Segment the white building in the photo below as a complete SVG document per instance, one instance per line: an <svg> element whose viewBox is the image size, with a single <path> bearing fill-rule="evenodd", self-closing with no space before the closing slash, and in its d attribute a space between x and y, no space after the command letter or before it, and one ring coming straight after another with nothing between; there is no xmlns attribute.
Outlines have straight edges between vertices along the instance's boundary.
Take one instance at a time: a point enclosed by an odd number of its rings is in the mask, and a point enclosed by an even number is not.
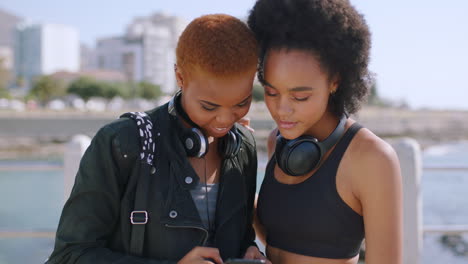
<svg viewBox="0 0 468 264"><path fill-rule="evenodd" d="M122 72L126 76L128 81L133 81L138 82L144 80L143 67L144 67L143 60L143 47L141 41L137 39L132 40L125 37L111 37L97 40L97 46L95 52L97 59L97 68L100 69L110 70Z"/></svg>
<svg viewBox="0 0 468 264"><path fill-rule="evenodd" d="M135 18L127 27L125 35L120 37L103 38L97 41L96 49L97 63L98 69L115 70L125 73L129 80L134 81L147 81L161 86L162 91L166 93L173 93L176 89L176 84L174 71L175 57L175 50L178 39L187 24L183 19L161 13L156 13L150 16Z"/></svg>
<svg viewBox="0 0 468 264"><path fill-rule="evenodd" d="M0 8L0 67L1 67L0 71L6 71L8 76L9 81L13 81L12 75L13 73L14 58L13 51L13 41L14 31L16 27L23 19L16 15ZM5 84L9 87L12 83L7 83L6 80L0 80L1 84Z"/></svg>
<svg viewBox="0 0 468 264"><path fill-rule="evenodd" d="M17 26L15 33L14 52L15 66L15 77L26 80L26 86L30 86L33 79L37 76L50 74L59 71L77 72L80 68L80 51L79 36L77 30L68 26L56 24L21 24Z"/></svg>
<svg viewBox="0 0 468 264"><path fill-rule="evenodd" d="M162 92L171 93L176 90L176 84L174 70L174 65L176 61L175 52L178 39L180 35L187 25L187 21L175 16L170 16L164 13L158 12L146 17L141 17L135 18L131 24L127 26L126 37L134 39L141 39L143 47L144 73L145 80L161 85Z"/></svg>
<svg viewBox="0 0 468 264"><path fill-rule="evenodd" d="M13 53L10 47L4 46L0 46L0 55L1 65L0 67L3 67L8 70L11 70L13 66Z"/></svg>
<svg viewBox="0 0 468 264"><path fill-rule="evenodd" d="M90 47L85 44L81 43L80 48L80 69L83 71L90 70L94 70L98 69L97 60L97 56L96 49Z"/></svg>

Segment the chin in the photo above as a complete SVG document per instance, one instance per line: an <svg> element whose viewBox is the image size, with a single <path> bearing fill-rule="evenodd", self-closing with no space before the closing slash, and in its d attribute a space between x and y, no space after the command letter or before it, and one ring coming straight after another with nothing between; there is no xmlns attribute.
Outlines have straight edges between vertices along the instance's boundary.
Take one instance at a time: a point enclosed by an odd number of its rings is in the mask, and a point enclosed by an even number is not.
<svg viewBox="0 0 468 264"><path fill-rule="evenodd" d="M282 130L284 131L279 130L280 133L282 137L288 140L296 139L297 138L303 134L300 134L296 132L289 130Z"/></svg>
<svg viewBox="0 0 468 264"><path fill-rule="evenodd" d="M204 133L207 137L211 137L218 138L224 137L228 132L230 130L228 130L225 132L220 133L212 130L205 130Z"/></svg>

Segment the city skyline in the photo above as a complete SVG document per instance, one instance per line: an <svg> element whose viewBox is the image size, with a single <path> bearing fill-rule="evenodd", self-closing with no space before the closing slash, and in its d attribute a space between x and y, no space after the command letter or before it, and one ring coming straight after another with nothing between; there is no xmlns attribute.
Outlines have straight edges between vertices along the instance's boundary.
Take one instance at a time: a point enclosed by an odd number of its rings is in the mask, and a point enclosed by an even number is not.
<svg viewBox="0 0 468 264"><path fill-rule="evenodd" d="M468 9L468 3L462 0L441 2L432 0L426 1L421 0L409 1L397 0L389 2L358 0L350 1L365 17L372 33L372 45L370 68L376 75L378 91L382 97L397 101L404 100L413 108L459 109L468 110L468 105L464 98L468 95L466 83L463 78L466 73L464 62L468 60L468 53L464 47L468 47L468 18L465 14ZM15 15L35 21L50 23L62 23L79 29L81 42L93 46L98 38L102 38L123 35L126 27L136 17L149 15L155 12L162 11L170 15L178 16L189 21L198 16L209 13L225 13L245 19L255 0L221 1L202 0L190 3L178 0L160 3L141 0L118 3L107 1L92 2L88 0L80 1L80 3L69 3L51 0L36 2L24 0L0 4L0 8Z"/></svg>

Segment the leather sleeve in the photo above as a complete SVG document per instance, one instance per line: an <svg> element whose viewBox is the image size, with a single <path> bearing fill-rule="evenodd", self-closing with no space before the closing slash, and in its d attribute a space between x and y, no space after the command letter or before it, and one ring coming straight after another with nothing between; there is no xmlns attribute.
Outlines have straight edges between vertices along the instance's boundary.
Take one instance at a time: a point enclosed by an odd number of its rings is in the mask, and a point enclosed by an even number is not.
<svg viewBox="0 0 468 264"><path fill-rule="evenodd" d="M244 136L244 145L246 156L246 167L245 171L247 203L247 219L246 230L244 238L241 247L241 257L243 257L248 247L253 246L258 247L255 241L256 235L253 226L254 201L255 199L257 179L257 167L258 165L256 147L256 143L252 133L243 127L239 129Z"/></svg>
<svg viewBox="0 0 468 264"><path fill-rule="evenodd" d="M107 247L109 238L116 227L120 213L120 198L125 188L126 179L119 172L118 160L113 153L112 146L118 132L112 126L108 125L99 130L82 158L71 195L64 206L57 231L54 251L46 263L56 264L119 263L163 264L176 263L175 261L170 261L147 259L131 256L121 252L112 251Z"/></svg>

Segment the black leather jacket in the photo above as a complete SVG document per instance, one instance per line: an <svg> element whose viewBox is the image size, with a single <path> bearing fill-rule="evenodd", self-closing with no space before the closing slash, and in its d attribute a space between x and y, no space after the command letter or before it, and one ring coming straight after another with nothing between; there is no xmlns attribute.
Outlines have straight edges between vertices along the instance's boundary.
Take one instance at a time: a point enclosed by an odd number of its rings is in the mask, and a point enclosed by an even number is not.
<svg viewBox="0 0 468 264"><path fill-rule="evenodd" d="M63 209L57 232L54 250L47 263L159 263L175 263L196 246L203 246L207 239L208 232L203 226L189 190L197 184L199 179L187 159L173 122L168 115L167 104L148 112L159 135L156 139L155 172L151 178L148 205L149 221L146 228L143 257L130 256L129 252L131 232L130 213L133 209L137 179L139 147L137 129L134 121L127 119L119 119L101 128L93 139L90 146L82 158L71 195ZM241 257L249 246L254 245L255 235L252 226L252 216L256 185L257 160L254 139L251 133L241 125L237 127L243 138L243 144L237 156L223 161L216 209L214 245L218 248L223 259ZM191 177L193 181L185 181L186 177Z"/></svg>

